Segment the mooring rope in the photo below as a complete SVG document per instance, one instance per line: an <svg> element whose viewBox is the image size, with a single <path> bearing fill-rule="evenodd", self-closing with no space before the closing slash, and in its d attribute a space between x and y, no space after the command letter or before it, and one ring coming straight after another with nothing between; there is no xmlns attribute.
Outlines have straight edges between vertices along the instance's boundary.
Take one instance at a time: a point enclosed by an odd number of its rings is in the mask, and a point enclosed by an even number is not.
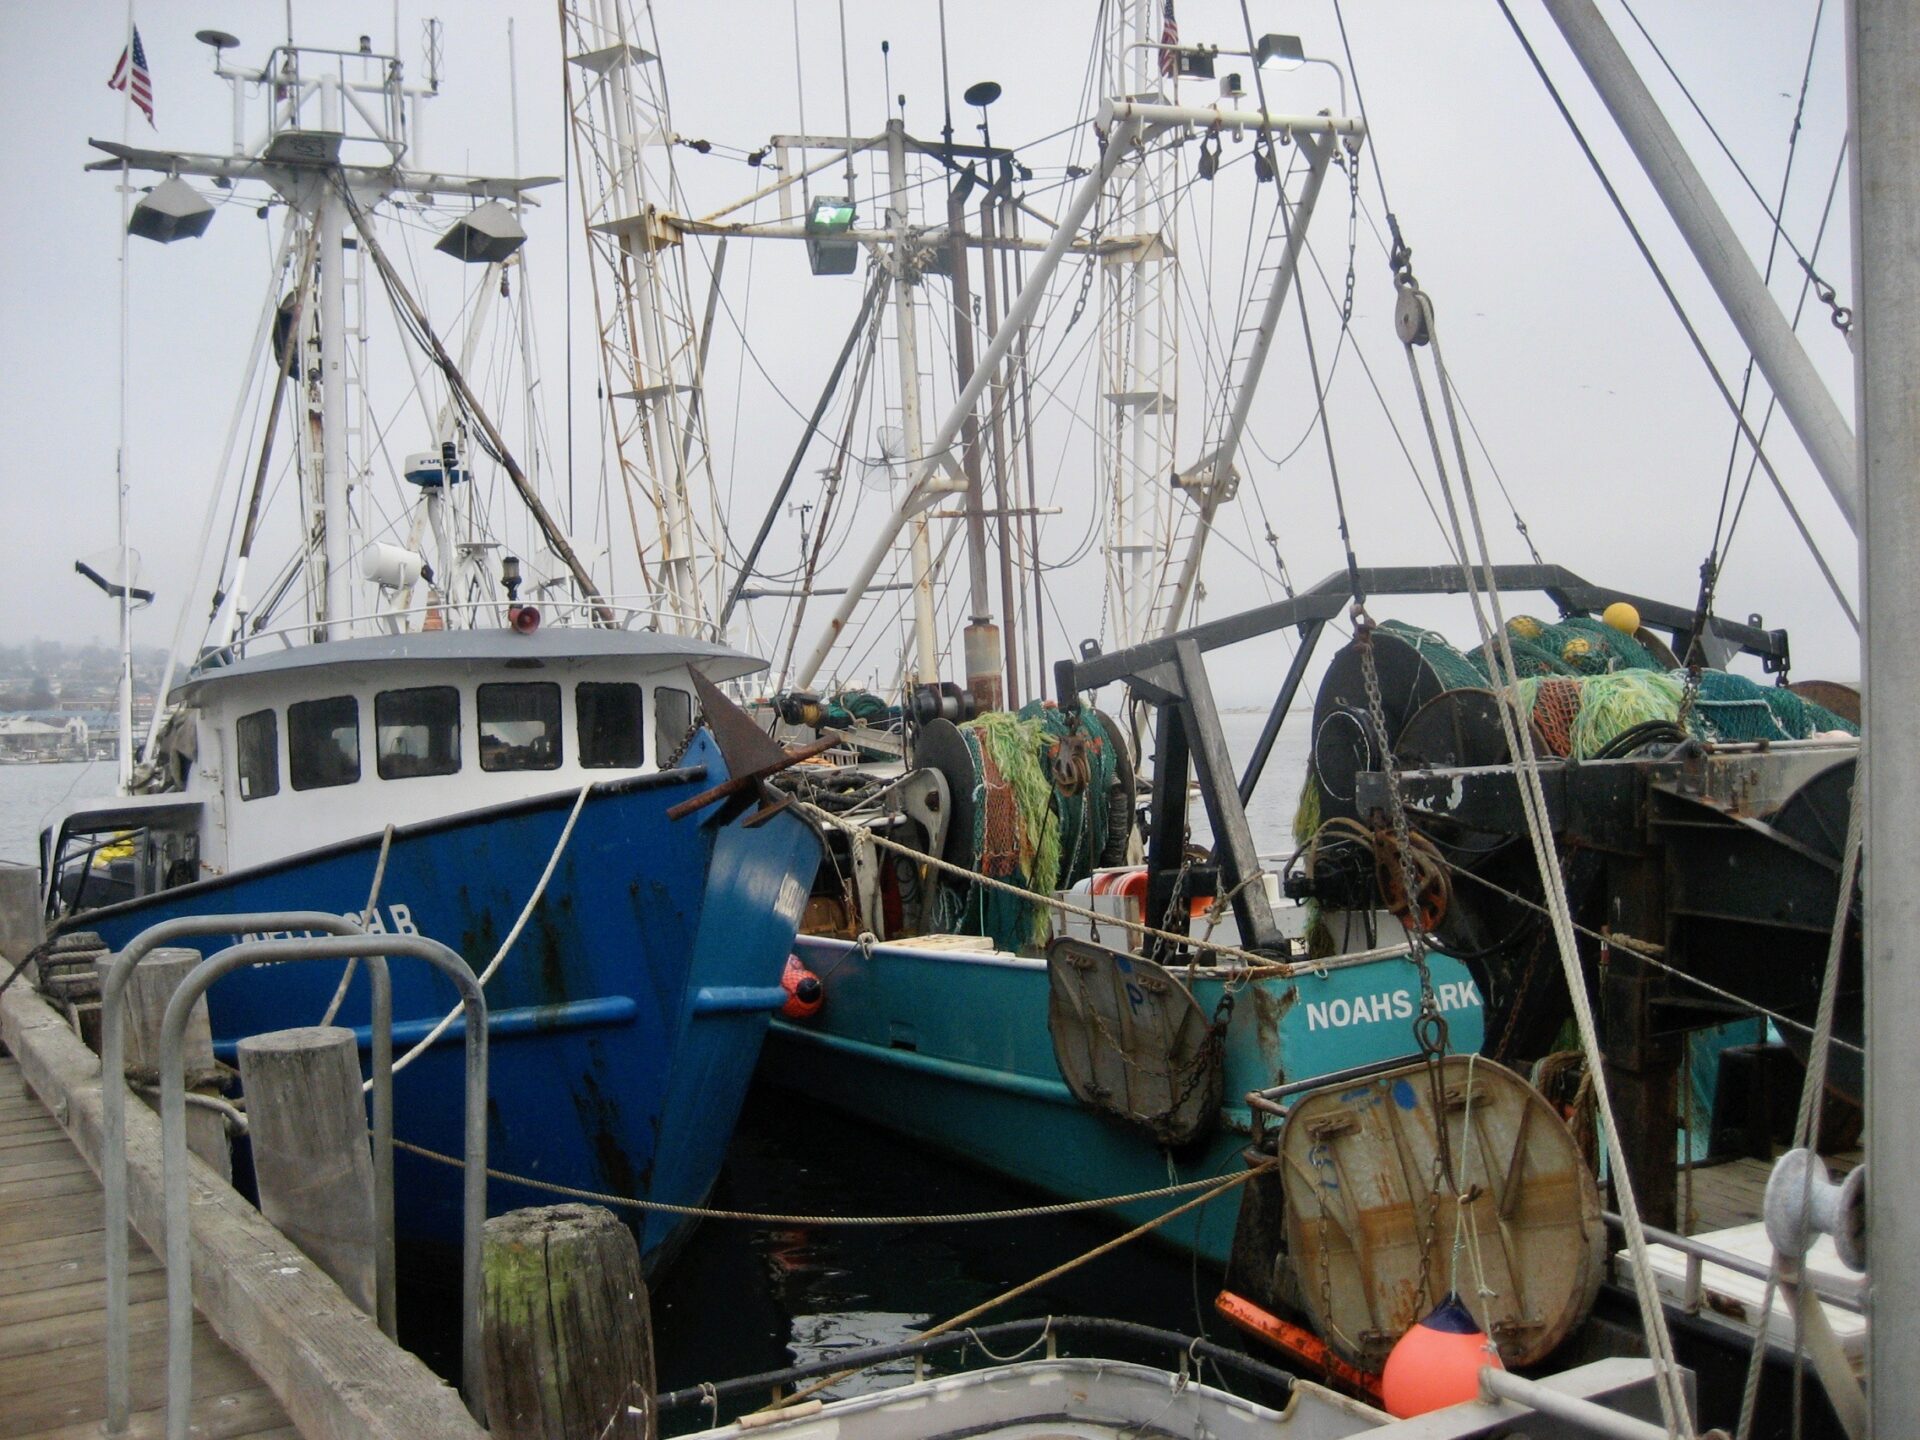
<svg viewBox="0 0 1920 1440"><path fill-rule="evenodd" d="M1245 1176L1212 1176L1128 1194L1023 1207L938 1214L860 1216L791 1214L733 1210L649 1200L569 1186L487 1167L487 1177L574 1199L615 1207L701 1219L753 1223L773 1226L840 1227L844 1228L982 1223L1067 1215L1184 1195L1211 1188L1221 1189L1244 1182ZM465 1169L464 1159L395 1138L395 1148L456 1169Z"/></svg>

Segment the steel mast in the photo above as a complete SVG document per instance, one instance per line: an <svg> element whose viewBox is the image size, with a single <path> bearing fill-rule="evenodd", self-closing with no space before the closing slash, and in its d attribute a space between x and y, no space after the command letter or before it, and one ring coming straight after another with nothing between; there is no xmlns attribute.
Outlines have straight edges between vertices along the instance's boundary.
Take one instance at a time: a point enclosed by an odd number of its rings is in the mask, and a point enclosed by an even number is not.
<svg viewBox="0 0 1920 1440"><path fill-rule="evenodd" d="M1111 493L1106 545L1109 610L1116 618L1116 645L1133 645L1155 633L1152 610L1156 567L1168 544L1168 482L1174 463L1179 384L1177 211L1178 151L1171 147L1146 147L1121 160L1097 211L1104 227L1123 220L1135 239L1130 248L1105 256L1100 263L1101 393L1110 411L1101 430L1102 465ZM1102 57L1101 95L1159 100L1165 75L1158 8L1151 0L1129 0L1111 7Z"/></svg>
<svg viewBox="0 0 1920 1440"><path fill-rule="evenodd" d="M680 231L667 222L667 212L683 210L669 152L675 141L660 58L639 44L638 16L625 0L567 0L561 7L562 40L567 60L568 106L586 236L593 255L593 290L611 432L640 559L657 546L653 572L664 613L658 622L680 633L705 633L711 628L702 584L719 576L718 543L703 576L692 497L714 495L704 412L698 329L691 304ZM634 500L636 490L650 499L654 512L652 545L645 536Z"/></svg>

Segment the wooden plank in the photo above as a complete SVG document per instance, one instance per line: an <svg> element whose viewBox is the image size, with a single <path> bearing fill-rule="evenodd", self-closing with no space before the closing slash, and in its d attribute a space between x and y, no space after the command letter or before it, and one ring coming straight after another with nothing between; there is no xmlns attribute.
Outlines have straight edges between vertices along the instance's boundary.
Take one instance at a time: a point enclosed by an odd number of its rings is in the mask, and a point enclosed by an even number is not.
<svg viewBox="0 0 1920 1440"><path fill-rule="evenodd" d="M104 1232L95 1232L83 1236L62 1238L84 1240L87 1253L34 1261L19 1259L20 1246L0 1253L0 1315L5 1315L8 1302L21 1296L105 1282ZM129 1276L159 1272L163 1266L136 1239L129 1258Z"/></svg>
<svg viewBox="0 0 1920 1440"><path fill-rule="evenodd" d="M305 1436L321 1440L483 1440L484 1435L456 1394L415 1357L395 1346L334 1284L197 1157L188 1172L193 1280L197 1304L216 1332L241 1351ZM97 1059L36 995L16 989L0 997L0 1035L19 1063L23 1075L91 1164L101 1153L103 1097ZM130 1213L136 1229L151 1242L165 1233L158 1118L141 1104L126 1110Z"/></svg>
<svg viewBox="0 0 1920 1440"><path fill-rule="evenodd" d="M102 1232L104 1224L104 1198L96 1186L94 1193L74 1196L63 1200L58 1206L23 1207L0 1214L0 1248L21 1241L68 1235L89 1231Z"/></svg>
<svg viewBox="0 0 1920 1440"><path fill-rule="evenodd" d="M42 1384L21 1394L8 1396L0 1406L0 1440L11 1440L43 1430L88 1420L97 1428L104 1417L104 1347L94 1347L90 1354L72 1353L37 1359ZM258 1389L260 1382L245 1363L202 1331L203 1344L196 1346L196 1394L215 1401L223 1394ZM134 1412L164 1408L166 1392L166 1367L163 1343L137 1347L129 1370L131 1402Z"/></svg>
<svg viewBox="0 0 1920 1440"><path fill-rule="evenodd" d="M268 1437L298 1437L298 1431L284 1424L284 1413L266 1386L256 1384L253 1388L196 1397L189 1414L195 1440L264 1440ZM101 1440L100 1421L89 1419L24 1433L16 1440ZM125 1440L165 1440L164 1410L155 1407L131 1416Z"/></svg>
<svg viewBox="0 0 1920 1440"><path fill-rule="evenodd" d="M92 1279L73 1280L46 1271L46 1267L34 1267L47 1275L45 1284L9 1295L0 1295L0 1338L14 1325L68 1315L97 1316L104 1327L105 1282L103 1264ZM164 1297L165 1286L164 1269L156 1262L142 1266L129 1265L129 1299L136 1303Z"/></svg>

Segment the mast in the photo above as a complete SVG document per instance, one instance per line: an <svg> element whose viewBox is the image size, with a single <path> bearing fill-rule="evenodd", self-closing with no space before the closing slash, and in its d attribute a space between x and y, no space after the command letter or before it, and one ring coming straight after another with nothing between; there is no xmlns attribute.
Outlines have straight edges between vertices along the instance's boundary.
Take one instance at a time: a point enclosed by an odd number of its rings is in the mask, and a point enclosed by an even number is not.
<svg viewBox="0 0 1920 1440"><path fill-rule="evenodd" d="M117 543L119 558L118 619L120 662L116 701L118 732L116 748L117 786L121 793L130 792L134 762L134 744L132 732L132 576L129 534L129 488L127 434L130 322L129 222L133 191L129 165L123 160L120 169L121 214L119 284L118 440L115 464ZM122 104L122 146L129 146L132 84L124 86ZM131 65L134 34L131 0L127 8L125 53Z"/></svg>
<svg viewBox="0 0 1920 1440"><path fill-rule="evenodd" d="M1920 1331L1920 1167L1913 1162L1911 1108L1920 1092L1920 1052L1912 1033L1920 1018L1920 897L1911 881L1911 858L1920 848L1920 774L1907 751L1920 691L1920 659L1911 642L1911 619L1920 605L1920 486L1920 400L1916 400L1914 338L1920 322L1920 265L1914 239L1920 232L1920 176L1913 164L1920 140L1920 19L1909 0L1853 0L1847 11L1853 151L1851 200L1856 286L1856 409L1861 458L1862 663L1867 774L1863 869L1866 904L1864 941L1868 1184L1868 1394L1872 1435L1886 1437L1920 1435L1920 1387L1912 1371L1913 1346Z"/></svg>
<svg viewBox="0 0 1920 1440"><path fill-rule="evenodd" d="M710 630L701 584L691 497L697 488L713 493L704 408L696 400L702 383L698 335L688 294L680 233L665 218L679 206L670 150L675 141L660 58L640 44L638 18L626 0L565 0L559 12L568 65L568 105L587 241L595 260L592 276L609 426L642 562L649 548L633 501L636 489L652 500L658 577L668 627L689 635Z"/></svg>
<svg viewBox="0 0 1920 1440"><path fill-rule="evenodd" d="M319 286L316 320L321 370L320 399L322 594L316 620L316 638L335 639L351 636L351 522L349 501L346 404L344 206L336 187L323 181L318 184ZM340 100L331 75L320 76L322 129L332 132L340 129Z"/></svg>
<svg viewBox="0 0 1920 1440"><path fill-rule="evenodd" d="M1127 218L1137 242L1100 263L1102 394L1111 411L1102 433L1105 472L1112 497L1107 521L1107 583L1120 646L1135 644L1151 635L1155 564L1169 542L1162 522L1167 481L1173 469L1178 393L1177 256L1175 246L1177 155L1174 147L1153 147L1126 158L1102 198L1101 215ZM1162 30L1154 0L1127 0L1111 7L1103 57L1104 95L1160 99Z"/></svg>
<svg viewBox="0 0 1920 1440"><path fill-rule="evenodd" d="M897 357L900 383L904 458L909 476L918 472L923 454L923 443L912 262L909 241L905 121L890 118L886 129L889 175L888 227L892 234ZM910 561L912 569L917 683L938 684L939 672L933 589L934 580L928 521L923 509L914 513L910 521ZM801 683L810 683L817 666L811 663Z"/></svg>

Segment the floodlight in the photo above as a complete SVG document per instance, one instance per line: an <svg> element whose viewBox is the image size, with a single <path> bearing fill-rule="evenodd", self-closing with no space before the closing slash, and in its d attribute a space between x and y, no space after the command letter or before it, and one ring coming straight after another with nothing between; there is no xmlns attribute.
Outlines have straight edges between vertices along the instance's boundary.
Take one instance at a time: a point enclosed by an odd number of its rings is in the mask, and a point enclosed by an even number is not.
<svg viewBox="0 0 1920 1440"><path fill-rule="evenodd" d="M526 242L527 236L514 213L498 200L487 202L464 215L447 230L435 248L467 263L496 263L508 259Z"/></svg>
<svg viewBox="0 0 1920 1440"><path fill-rule="evenodd" d="M169 243L177 239L196 238L205 232L213 218L214 207L181 178L172 177L154 187L134 207L128 225L128 234L162 243Z"/></svg>

